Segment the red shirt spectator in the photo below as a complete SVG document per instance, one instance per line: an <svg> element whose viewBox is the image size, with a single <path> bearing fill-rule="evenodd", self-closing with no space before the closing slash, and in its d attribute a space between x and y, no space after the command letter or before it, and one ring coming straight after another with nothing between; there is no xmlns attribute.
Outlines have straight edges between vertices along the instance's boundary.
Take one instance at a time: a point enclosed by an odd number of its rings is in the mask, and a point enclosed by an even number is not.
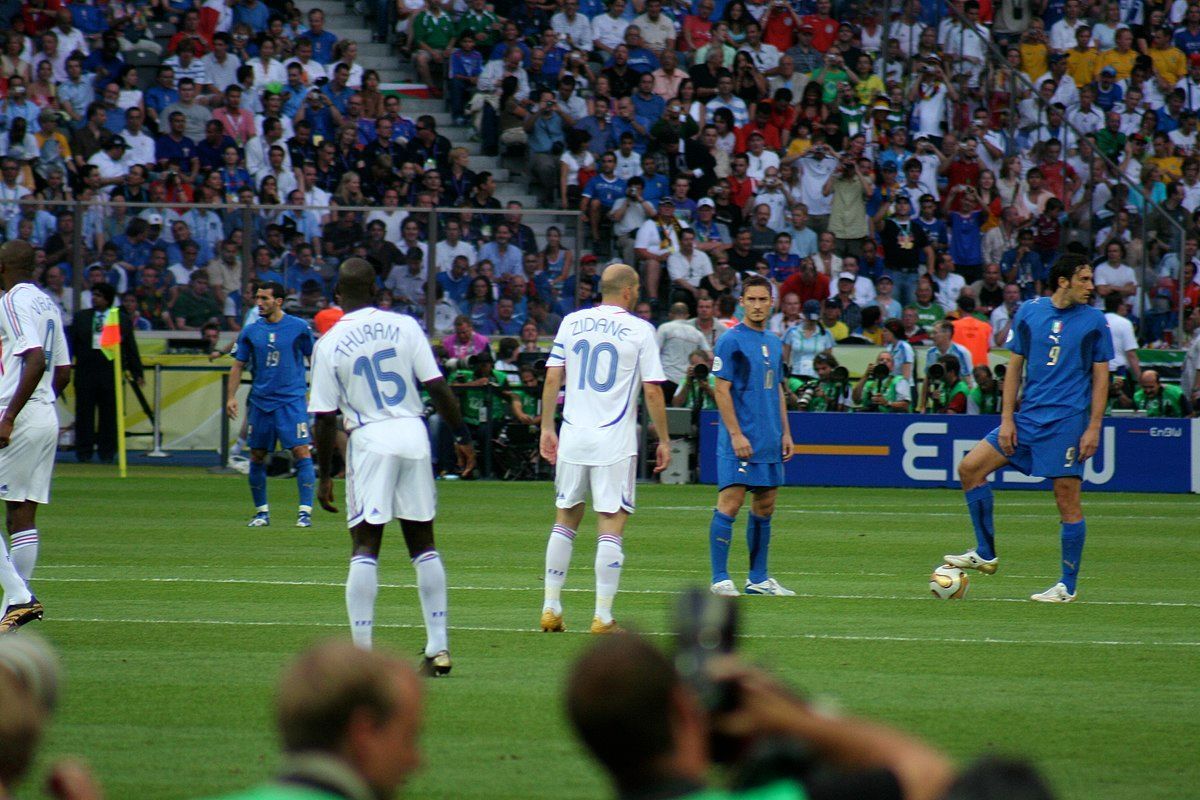
<svg viewBox="0 0 1200 800"><path fill-rule="evenodd" d="M767 149L777 151L782 149L780 129L771 124L760 124L757 119L736 129L735 152L744 152L750 149L748 142L750 135L756 132L761 133L764 139L764 144Z"/></svg>
<svg viewBox="0 0 1200 800"><path fill-rule="evenodd" d="M800 298L801 304L810 299L823 303L830 295L830 280L828 276L818 272L807 273L802 271L788 277L779 288L779 296L783 297L790 293L794 293Z"/></svg>
<svg viewBox="0 0 1200 800"><path fill-rule="evenodd" d="M728 179L730 187L730 202L738 208L744 208L752 195L756 192L757 182L755 179L748 177L739 179L731 174Z"/></svg>
<svg viewBox="0 0 1200 800"><path fill-rule="evenodd" d="M803 25L813 28L812 47L822 53L826 53L830 48L835 40L839 27L839 22L828 15L829 2L820 2L818 6L818 13L804 16L802 20ZM820 12L822 8L826 9L825 13Z"/></svg>
<svg viewBox="0 0 1200 800"><path fill-rule="evenodd" d="M795 18L790 8L778 6L772 6L762 23L763 27L762 38L764 42L775 47L782 53L789 49L795 44L797 27Z"/></svg>
<svg viewBox="0 0 1200 800"><path fill-rule="evenodd" d="M1076 174L1072 167L1063 160L1041 163L1039 168L1043 174L1045 188L1066 205L1068 201L1066 186L1067 179L1076 179Z"/></svg>

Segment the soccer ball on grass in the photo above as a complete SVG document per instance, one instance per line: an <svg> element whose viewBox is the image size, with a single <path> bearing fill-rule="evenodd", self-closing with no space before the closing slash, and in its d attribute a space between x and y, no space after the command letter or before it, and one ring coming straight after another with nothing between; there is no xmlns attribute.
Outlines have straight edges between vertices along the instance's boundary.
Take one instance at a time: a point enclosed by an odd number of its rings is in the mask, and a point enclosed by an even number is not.
<svg viewBox="0 0 1200 800"><path fill-rule="evenodd" d="M945 600L965 598L969 584L969 579L963 570L944 563L931 573L929 585L931 592L936 598Z"/></svg>

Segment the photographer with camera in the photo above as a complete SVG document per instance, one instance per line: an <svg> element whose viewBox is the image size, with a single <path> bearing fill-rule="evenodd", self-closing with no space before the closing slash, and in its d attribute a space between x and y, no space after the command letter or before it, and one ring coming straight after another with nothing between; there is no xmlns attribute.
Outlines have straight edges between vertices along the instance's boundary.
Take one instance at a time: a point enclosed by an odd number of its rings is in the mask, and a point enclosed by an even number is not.
<svg viewBox="0 0 1200 800"><path fill-rule="evenodd" d="M852 399L861 412L908 413L911 407L911 385L907 379L893 372L894 364L892 354L885 350L879 353L873 366L862 374L852 391Z"/></svg>
<svg viewBox="0 0 1200 800"><path fill-rule="evenodd" d="M786 380L785 385L790 410L817 412L840 412L845 410L849 380L848 370L839 364L832 354L819 354L812 360L816 377L791 376Z"/></svg>
<svg viewBox="0 0 1200 800"><path fill-rule="evenodd" d="M716 378L711 373L711 352L706 349L697 349L689 355L689 365L685 373L684 379L672 396L670 404L674 407L692 408L694 410L713 410L717 408L715 396Z"/></svg>
<svg viewBox="0 0 1200 800"><path fill-rule="evenodd" d="M765 673L745 665L732 655L704 660L692 680L686 680L666 656L639 635L607 637L585 653L573 666L566 688L566 713L579 738L608 774L621 798L758 798L765 800L904 798L908 800L932 800L941 796L954 776L951 763L942 753L903 733L872 722L821 713ZM712 767L721 760L738 776L737 788L722 791L707 787Z"/></svg>
<svg viewBox="0 0 1200 800"><path fill-rule="evenodd" d="M928 413L962 414L967 412L969 388L961 376L961 364L955 356L946 356L927 368Z"/></svg>
<svg viewBox="0 0 1200 800"><path fill-rule="evenodd" d="M994 371L987 364L982 364L975 367L973 371L975 386L968 391L967 414L999 414L1001 410L1001 404L1004 378L1007 368L1005 364L997 365Z"/></svg>

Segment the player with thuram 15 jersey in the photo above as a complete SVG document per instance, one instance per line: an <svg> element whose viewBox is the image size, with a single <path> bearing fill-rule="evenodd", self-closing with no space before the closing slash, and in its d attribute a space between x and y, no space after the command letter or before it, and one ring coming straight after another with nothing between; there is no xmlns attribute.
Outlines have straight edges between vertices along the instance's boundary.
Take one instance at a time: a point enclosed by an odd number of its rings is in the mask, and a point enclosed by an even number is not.
<svg viewBox="0 0 1200 800"><path fill-rule="evenodd" d="M0 280L6 292L0 302L0 498L6 505L6 525L12 556L0 538L0 584L5 599L0 603L0 633L8 632L43 616L43 607L28 587L38 555L37 505L48 503L59 430L55 400L69 382L71 365L59 307L31 280L36 257L31 244L15 239L0 246Z"/></svg>
<svg viewBox="0 0 1200 800"><path fill-rule="evenodd" d="M308 409L316 416L315 431L321 478L317 496L323 508L334 513L332 467L338 411L348 432L346 478L347 519L353 545L344 595L354 641L359 647L371 648L380 551L384 525L398 518L415 572L427 636L422 671L431 676L447 674L451 668L447 629L448 602L445 570L434 542L433 523L436 502L429 439L420 391L424 387L437 411L454 432L456 453L464 471L475 465L470 433L462 421L459 405L444 378L416 319L374 308L375 270L365 259L350 258L339 269L338 292L344 314L318 341L313 356L312 390Z"/></svg>
<svg viewBox="0 0 1200 800"><path fill-rule="evenodd" d="M238 413L237 393L244 368L249 366L253 374L253 383L247 403L247 442L250 448L249 481L256 512L248 527L263 527L270 524L267 490L267 458L277 442L292 451L299 492L297 527L310 527L315 479L306 406L306 360L313 352L313 336L305 320L282 312L285 288L275 281L259 283L255 298L260 315L258 321L243 328L238 338L228 384L226 412L231 420L236 420Z"/></svg>
<svg viewBox="0 0 1200 800"><path fill-rule="evenodd" d="M1030 596L1037 602L1063 603L1075 600L1077 580L1087 527L1080 502L1084 464L1098 449L1109 384L1108 362L1113 356L1112 340L1104 313L1088 304L1093 292L1092 269L1082 256L1063 255L1050 270L1053 295L1024 303L1015 316L1007 343L1012 354L1003 384L1001 424L974 447L958 468L976 538L976 548L960 555L944 555L945 562L956 567L993 574L999 565L994 543L993 498L988 476L1009 464L1024 474L1051 478L1061 521L1061 580L1047 590ZM1022 378L1025 384L1018 411L1017 400Z"/></svg>
<svg viewBox="0 0 1200 800"><path fill-rule="evenodd" d="M665 403L660 384L664 379L654 327L629 312L638 297L640 283L637 272L626 264L611 264L601 276L601 305L571 313L562 322L551 349L543 394L543 409L556 407L560 388L565 390L561 432L555 433L553 413L542 415L540 450L542 457L555 466L556 516L546 549L542 632L565 631L561 599L575 539L589 493L597 517L598 543L595 560L596 601L591 633L610 633L620 631L611 614L624 562L623 536L626 519L634 511L637 464L637 410L640 389L658 437L655 473L667 468L670 458Z"/></svg>
<svg viewBox="0 0 1200 800"><path fill-rule="evenodd" d="M743 280L742 291L743 321L716 341L712 374L717 378L715 393L720 422L717 443L718 496L709 531L712 594L737 597L740 593L728 573L728 556L732 541L733 525L748 492L753 495L746 534L750 563L745 592L752 595L794 596L768 573L768 560L772 518L778 489L784 478L784 463L793 455L783 382L782 340L765 329L773 305L769 281L756 275Z"/></svg>

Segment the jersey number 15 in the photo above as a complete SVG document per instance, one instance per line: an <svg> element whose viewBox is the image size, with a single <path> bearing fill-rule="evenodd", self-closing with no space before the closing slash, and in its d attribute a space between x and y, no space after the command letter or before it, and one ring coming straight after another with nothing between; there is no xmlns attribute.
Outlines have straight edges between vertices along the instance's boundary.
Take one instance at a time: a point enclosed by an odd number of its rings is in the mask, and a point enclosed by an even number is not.
<svg viewBox="0 0 1200 800"><path fill-rule="evenodd" d="M398 355L393 347L375 353L372 357L361 356L354 362L353 373L366 379L371 394L379 409L398 405L404 400L407 390L404 380L398 373L385 369L383 362ZM381 390L382 385L385 389L388 383L396 389L390 394Z"/></svg>

